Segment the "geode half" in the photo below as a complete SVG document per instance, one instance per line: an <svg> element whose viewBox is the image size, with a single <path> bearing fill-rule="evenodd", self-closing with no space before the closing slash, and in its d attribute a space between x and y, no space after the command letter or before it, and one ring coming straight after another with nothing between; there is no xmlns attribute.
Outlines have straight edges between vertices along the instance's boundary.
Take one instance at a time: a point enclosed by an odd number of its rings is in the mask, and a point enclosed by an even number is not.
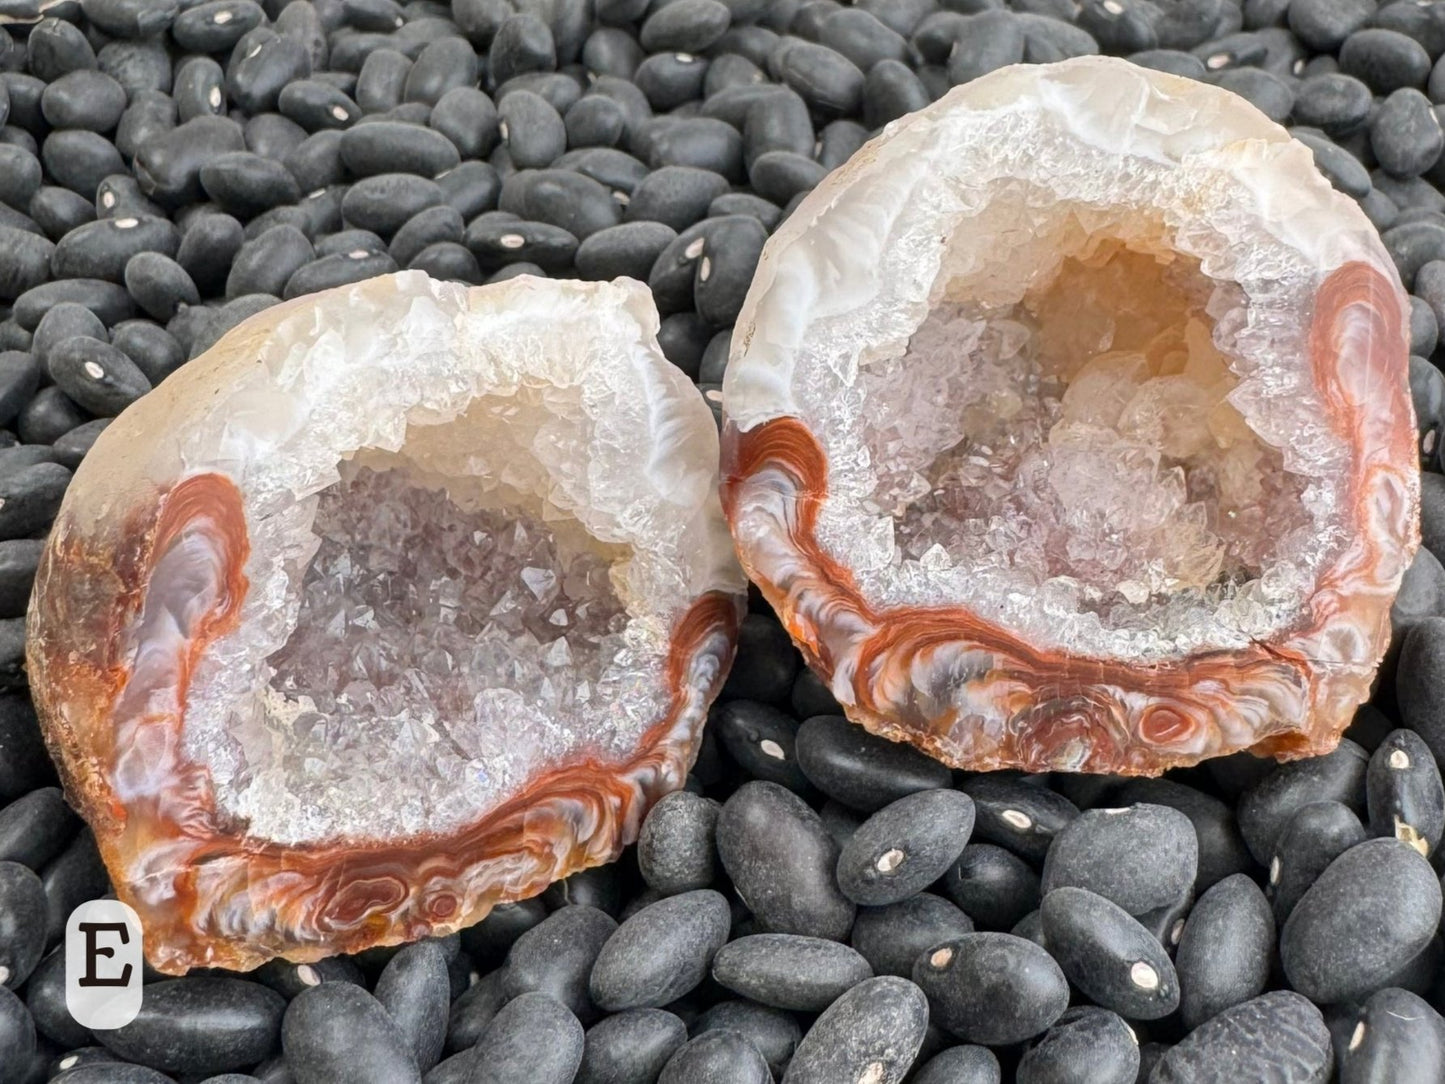
<svg viewBox="0 0 1445 1084"><path fill-rule="evenodd" d="M1308 150L1238 96L1208 85L1093 57L996 71L895 123L813 191L768 243L736 329L724 387L724 504L743 563L850 716L874 732L914 743L954 766L1147 774L1242 749L1291 758L1328 751L1366 693L1389 636L1389 607L1417 543L1418 482L1407 372L1407 307L1394 267L1362 212L1318 175Z"/></svg>
<svg viewBox="0 0 1445 1084"><path fill-rule="evenodd" d="M452 930L577 869L609 860L634 836L650 801L683 783L708 705L730 663L744 585L716 499L717 433L709 407L657 348L657 312L638 283L567 283L525 278L471 290L405 272L281 304L245 322L112 423L74 476L42 560L29 615L28 669L45 731L71 797L92 825L119 895L141 914L149 959L164 972L202 965L248 968L276 955L299 961Z"/></svg>

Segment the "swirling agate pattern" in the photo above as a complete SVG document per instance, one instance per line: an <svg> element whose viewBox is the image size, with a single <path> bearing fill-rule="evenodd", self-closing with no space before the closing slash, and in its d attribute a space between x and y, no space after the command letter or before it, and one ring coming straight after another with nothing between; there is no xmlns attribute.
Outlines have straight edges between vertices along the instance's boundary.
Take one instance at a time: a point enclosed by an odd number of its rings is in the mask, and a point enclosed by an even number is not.
<svg viewBox="0 0 1445 1084"><path fill-rule="evenodd" d="M884 135L812 194L764 253L762 267L740 318L724 396L723 503L745 568L852 719L875 733L914 744L953 766L971 769L1063 770L1148 775L1242 749L1289 759L1331 750L1368 690L1390 634L1389 608L1418 542L1418 481L1414 421L1407 380L1407 335L1403 293L1379 243L1363 246L1364 256L1321 268L1308 325L1307 364L1329 428L1350 451L1340 507L1344 541L1319 572L1298 620L1268 640L1146 661L1077 654L1057 645L1038 646L963 605L882 605L864 590L846 552L833 552L820 539L819 521L830 500L828 454L795 405L802 343L811 341L809 305L834 315L859 294L846 282L808 281L798 267L826 263L830 240L821 238L851 182L888 184L870 160L921 116L1006 104L1009 92L1038 78L1048 91L1052 67L1083 115L1078 123L1090 136L1090 80L1150 85L1142 95L1174 103L1193 92L1187 84L1115 61L1091 58L1043 68L1008 69L962 88ZM1211 97L1199 109L1253 109L1212 100L1222 92L1202 87ZM1342 213L1341 230L1361 229L1352 205ZM1345 198L1312 190L1304 203ZM843 212L842 231L868 218ZM1269 139L1287 141L1283 131L1265 124Z"/></svg>
<svg viewBox="0 0 1445 1084"><path fill-rule="evenodd" d="M577 734L573 752L536 772L516 791L457 831L413 838L283 845L255 836L218 806L210 769L188 756L182 733L200 659L214 643L236 630L251 583L246 571L253 547L245 494L224 471L202 471L169 482L149 483L118 444L107 474L100 445L87 497L68 499L40 565L30 616L29 671L46 737L71 800L91 824L118 894L142 916L147 957L161 971L178 973L194 966L249 968L277 955L301 962L453 930L477 921L496 903L531 897L560 876L610 860L636 836L643 815L657 797L680 786L693 759L706 711L730 666L741 607L741 579L723 565L711 588L682 603L668 639L665 679L669 706L624 756L601 753ZM397 284L378 279L359 288L373 300L428 293L434 286L411 272Z"/></svg>

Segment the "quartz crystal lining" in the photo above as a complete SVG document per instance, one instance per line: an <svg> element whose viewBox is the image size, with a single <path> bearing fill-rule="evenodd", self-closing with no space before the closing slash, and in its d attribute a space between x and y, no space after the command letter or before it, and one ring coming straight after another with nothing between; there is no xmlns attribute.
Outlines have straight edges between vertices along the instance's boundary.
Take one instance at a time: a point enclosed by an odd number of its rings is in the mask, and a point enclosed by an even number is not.
<svg viewBox="0 0 1445 1084"><path fill-rule="evenodd" d="M657 315L641 285L527 279L468 291L408 271L281 304L245 322L109 426L69 488L43 561L29 622L28 662L42 722L71 797L92 825L119 896L141 913L150 961L169 973L195 966L252 967L276 955L302 961L457 929L578 869L610 860L633 837L650 802L683 782L709 705L730 664L744 587L716 496L717 433L710 409L656 346Z"/></svg>
<svg viewBox="0 0 1445 1084"><path fill-rule="evenodd" d="M1392 263L1362 212L1318 175L1309 152L1238 96L1107 57L994 71L891 126L815 189L770 239L737 325L724 387L723 501L742 562L847 713L872 731L916 744L957 767L1151 774L1243 748L1289 758L1328 751L1365 695L1388 638L1390 603L1418 542L1418 483L1407 375L1406 303Z"/></svg>

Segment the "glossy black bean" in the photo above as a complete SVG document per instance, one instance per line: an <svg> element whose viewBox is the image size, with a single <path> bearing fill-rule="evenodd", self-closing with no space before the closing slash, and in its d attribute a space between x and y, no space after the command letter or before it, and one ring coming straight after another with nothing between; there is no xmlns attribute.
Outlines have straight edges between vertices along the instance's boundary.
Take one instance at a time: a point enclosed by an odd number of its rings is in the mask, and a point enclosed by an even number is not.
<svg viewBox="0 0 1445 1084"><path fill-rule="evenodd" d="M740 787L724 805L717 826L717 847L721 862L763 931L795 933L840 940L846 937L853 920L855 906L840 893L833 876L839 850L818 817L801 799L779 785L755 780Z"/></svg>
<svg viewBox="0 0 1445 1084"><path fill-rule="evenodd" d="M1063 973L1050 955L1033 942L1005 933L973 933L935 945L915 962L913 980L928 998L934 1022L960 1038L989 1045L1003 1045L1020 1042L1046 1031L1068 1007L1069 989Z"/></svg>
<svg viewBox="0 0 1445 1084"><path fill-rule="evenodd" d="M1367 772L1367 807L1371 834L1378 836L1392 836L1415 846L1428 856L1434 853L1445 833L1445 789L1433 754L1420 736L1409 730L1396 730L1387 735L1372 755Z"/></svg>
<svg viewBox="0 0 1445 1084"><path fill-rule="evenodd" d="M717 173L692 167L674 166L661 168L649 175L632 191L626 212L627 222L643 220L665 224L675 231L684 229L706 216L713 201L728 191L728 180Z"/></svg>
<svg viewBox="0 0 1445 1084"><path fill-rule="evenodd" d="M808 718L799 729L797 743L798 762L803 772L814 785L834 799L866 812L874 811L907 794L948 785L951 777L946 767L911 747L876 737L839 715Z"/></svg>
<svg viewBox="0 0 1445 1084"><path fill-rule="evenodd" d="M362 987L346 982L325 982L300 993L286 1007L280 1030L286 1060L296 1080L311 1084L419 1084L421 1078L408 1039L379 1002Z"/></svg>
<svg viewBox="0 0 1445 1084"><path fill-rule="evenodd" d="M765 779L785 786L796 793L806 794L809 789L807 780L798 767L795 752L797 724L790 716L768 705L746 700L735 700L717 705L710 716L710 724L728 753L752 778Z"/></svg>
<svg viewBox="0 0 1445 1084"><path fill-rule="evenodd" d="M23 1002L7 987L0 985L0 1066L4 1066L8 1077L18 1081L24 1079L38 1079L29 1071L36 1052L36 1037L34 1024Z"/></svg>
<svg viewBox="0 0 1445 1084"><path fill-rule="evenodd" d="M1023 58L1025 39L1022 25L1011 13L1000 10L987 10L969 16L966 26L962 30L956 47L947 58L947 68L950 81L956 85L970 81L1004 66L1020 62Z"/></svg>
<svg viewBox="0 0 1445 1084"><path fill-rule="evenodd" d="M321 80L312 79L297 81L287 84L278 95L277 106L280 113L289 118L308 132L314 133L321 130L349 128L362 114L359 105L339 89Z"/></svg>
<svg viewBox="0 0 1445 1084"><path fill-rule="evenodd" d="M1001 775L980 775L965 782L960 788L973 798L976 806L975 838L1005 847L1025 858L1037 861L1044 858L1055 836L1078 815L1078 809L1066 799L1044 788L1031 785L1019 779Z"/></svg>
<svg viewBox="0 0 1445 1084"><path fill-rule="evenodd" d="M985 928L1010 929L1027 913L1037 907L1040 899L1039 876L1024 861L1009 851L992 844L972 843L965 848L955 866L948 871L943 883L944 892L976 922Z"/></svg>
<svg viewBox="0 0 1445 1084"><path fill-rule="evenodd" d="M1407 844L1394 839L1370 839L1349 849L1330 864L1294 907L1280 934L1280 956L1292 987L1321 1004L1365 997L1386 985L1389 979L1424 948L1438 924L1441 905L1440 883L1421 854Z"/></svg>
<svg viewBox="0 0 1445 1084"><path fill-rule="evenodd" d="M342 213L348 225L372 230L383 236L392 234L419 211L443 203L441 188L433 181L406 173L386 173L364 179L351 186L342 200Z"/></svg>
<svg viewBox="0 0 1445 1084"><path fill-rule="evenodd" d="M52 256L52 268L57 276L73 279L103 279L113 282L124 282L127 266L137 254L152 253L168 257L176 253L179 245L178 231L167 219L153 216L127 216L116 218L106 218L77 227L58 241Z"/></svg>

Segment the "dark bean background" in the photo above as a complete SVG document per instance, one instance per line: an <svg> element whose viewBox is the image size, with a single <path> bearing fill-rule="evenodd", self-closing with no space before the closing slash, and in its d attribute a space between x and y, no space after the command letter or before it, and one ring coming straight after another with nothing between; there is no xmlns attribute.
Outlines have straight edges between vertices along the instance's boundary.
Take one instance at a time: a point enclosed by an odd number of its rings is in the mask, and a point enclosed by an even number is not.
<svg viewBox="0 0 1445 1084"><path fill-rule="evenodd" d="M1438 846L1445 829L1445 568L1445 484L1438 447L1445 394L1438 339L1445 316L1444 0L782 0L0 0L0 1084L195 1081L315 1084L900 1084L1445 1082L1445 1004ZM884 124L997 67L1100 52L1228 88L1290 128L1379 229L1411 295L1411 379L1420 426L1424 543L1394 609L1395 637L1375 694L1334 754L1284 766L1238 755L1157 779L961 774L849 724L757 598L687 788L660 801L616 865L583 872L456 935L299 966L275 961L250 974L149 975L141 1017L121 1030L91 1034L64 1013L61 932L70 909L109 890L90 835L60 795L24 686L23 613L44 537L69 479L106 422L245 318L284 299L407 267L474 284L527 274L647 280L662 313L662 349L717 408L731 329L765 240L802 196Z"/></svg>

